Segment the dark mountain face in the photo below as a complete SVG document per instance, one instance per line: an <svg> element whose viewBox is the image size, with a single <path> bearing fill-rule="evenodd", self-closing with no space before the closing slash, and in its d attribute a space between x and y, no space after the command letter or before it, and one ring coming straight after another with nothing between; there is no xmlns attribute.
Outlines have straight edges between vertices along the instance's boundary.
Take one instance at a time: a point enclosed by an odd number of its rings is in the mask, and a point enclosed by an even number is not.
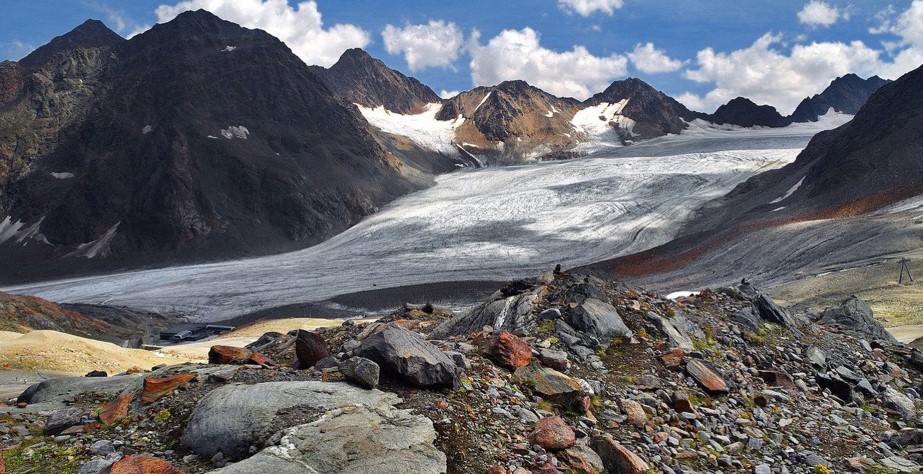
<svg viewBox="0 0 923 474"><path fill-rule="evenodd" d="M642 253L598 264L593 267L603 273L644 274L673 271L714 252L731 247L737 242L745 242L749 235L762 234L772 228L792 223L858 216L923 193L923 83L923 66L882 87L873 94L850 122L836 129L818 133L792 164L760 174L739 185L729 194L708 204L691 219L675 241Z"/></svg>
<svg viewBox="0 0 923 474"><path fill-rule="evenodd" d="M97 20L88 20L67 34L54 38L47 44L37 49L18 62L20 65L27 68L37 68L48 63L55 55L81 49L92 49L112 47L125 41L125 39L109 29L101 22Z"/></svg>
<svg viewBox="0 0 923 474"><path fill-rule="evenodd" d="M791 119L795 122L816 122L819 116L825 115L831 108L837 112L855 115L873 93L890 81L874 76L864 80L854 74L848 74L834 80L822 93L803 100L791 115Z"/></svg>
<svg viewBox="0 0 923 474"><path fill-rule="evenodd" d="M434 91L414 78L405 76L399 72L389 68L381 61L372 57L361 49L356 48L345 51L336 64L328 69L317 66L311 66L311 71L323 80L325 84L339 96L351 103L357 103L367 107L383 106L390 111L405 114L420 113L426 104L442 101Z"/></svg>
<svg viewBox="0 0 923 474"><path fill-rule="evenodd" d="M586 101L583 105L597 105L604 102L613 103L629 99L621 114L637 122L631 131L638 139L648 139L670 134L678 134L687 128L687 122L704 116L690 110L674 99L655 89L640 79L629 78L621 81L615 81L604 91L595 95Z"/></svg>
<svg viewBox="0 0 923 474"><path fill-rule="evenodd" d="M404 165L379 147L366 122L353 107L340 101L283 43L262 31L245 29L202 11L187 13L117 46L84 117L62 128L58 144L38 159L30 172L8 183L5 204L12 221L28 226L39 223L32 235L51 244L35 244L24 250L16 238L0 246L0 257L27 263L73 252L74 257L112 254L128 260L166 254L197 258L254 254L304 247L338 233L385 203L424 184L422 178L413 182L403 173Z"/></svg>
<svg viewBox="0 0 923 474"><path fill-rule="evenodd" d="M714 114L710 115L705 119L717 124L727 124L745 127L761 126L766 127L784 127L791 124L791 118L783 117L774 107L767 105L758 105L746 98L738 97L719 107Z"/></svg>

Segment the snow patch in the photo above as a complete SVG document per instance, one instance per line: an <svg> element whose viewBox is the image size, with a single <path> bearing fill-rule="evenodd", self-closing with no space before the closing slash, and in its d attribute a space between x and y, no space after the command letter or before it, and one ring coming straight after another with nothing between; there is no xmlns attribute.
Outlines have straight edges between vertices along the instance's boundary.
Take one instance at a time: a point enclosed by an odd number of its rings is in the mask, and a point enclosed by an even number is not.
<svg viewBox="0 0 923 474"><path fill-rule="evenodd" d="M5 241L17 236L19 229L23 227L25 224L18 220L16 222L12 222L11 216L6 216L4 220L0 221L0 244L4 243Z"/></svg>
<svg viewBox="0 0 923 474"><path fill-rule="evenodd" d="M79 245L76 250L64 256L67 257L77 257L82 256L88 258L93 258L97 256L106 257L110 255L111 251L109 244L112 239L115 235L120 222L118 222L113 226L97 240L82 244Z"/></svg>
<svg viewBox="0 0 923 474"><path fill-rule="evenodd" d="M547 113L543 115L548 118L552 118L554 116L554 112L550 110L546 112Z"/></svg>
<svg viewBox="0 0 923 474"><path fill-rule="evenodd" d="M488 99L491 96L492 92L493 91L489 92L488 92L482 100L481 100L472 113L476 112Z"/></svg>
<svg viewBox="0 0 923 474"><path fill-rule="evenodd" d="M230 126L226 129L222 129L220 132L223 137L227 139L232 139L237 138L246 140L248 135L250 134L249 130L243 126Z"/></svg>
<svg viewBox="0 0 923 474"><path fill-rule="evenodd" d="M225 52L231 52L237 49L237 46L231 46L229 45L220 51Z"/></svg>
<svg viewBox="0 0 923 474"><path fill-rule="evenodd" d="M147 124L141 130L143 135L145 135L150 133L153 131L153 127L149 124Z"/></svg>
<svg viewBox="0 0 923 474"><path fill-rule="evenodd" d="M50 172L51 176L57 179L69 179L74 177L75 176L73 173L69 172Z"/></svg>
<svg viewBox="0 0 923 474"><path fill-rule="evenodd" d="M785 209L786 206L781 206L783 207L779 207L775 209L769 212L775 212Z"/></svg>
<svg viewBox="0 0 923 474"><path fill-rule="evenodd" d="M665 296L665 298L673 300L680 298L693 296L697 296L700 292L692 291L678 291L669 294Z"/></svg>
<svg viewBox="0 0 923 474"><path fill-rule="evenodd" d="M435 119L437 115L442 108L442 104L436 103L426 104L421 114L407 115L390 112L382 106L371 108L356 104L361 113L369 123L387 133L406 137L421 147L449 155L456 155L458 151L455 145L455 130L465 122L464 117L460 116L453 120L443 121Z"/></svg>
<svg viewBox="0 0 923 474"><path fill-rule="evenodd" d="M778 203L786 199L799 189L803 182L806 176L803 177L793 186L782 196L770 202L772 204Z"/></svg>
<svg viewBox="0 0 923 474"><path fill-rule="evenodd" d="M14 223L9 215L0 222L0 244L15 239L16 243L21 243L26 246L31 238L32 239L48 244L47 239L40 232L40 227L44 219L44 216L30 226L23 228L25 224L18 220Z"/></svg>
<svg viewBox="0 0 923 474"><path fill-rule="evenodd" d="M585 135L586 141L576 147L575 151L595 152L602 149L622 146L621 139L612 124L616 124L622 129L627 129L630 133L636 122L630 118L622 116L621 112L628 103L628 99L624 99L616 103L603 103L585 108L577 112L572 119L571 123L575 131Z"/></svg>

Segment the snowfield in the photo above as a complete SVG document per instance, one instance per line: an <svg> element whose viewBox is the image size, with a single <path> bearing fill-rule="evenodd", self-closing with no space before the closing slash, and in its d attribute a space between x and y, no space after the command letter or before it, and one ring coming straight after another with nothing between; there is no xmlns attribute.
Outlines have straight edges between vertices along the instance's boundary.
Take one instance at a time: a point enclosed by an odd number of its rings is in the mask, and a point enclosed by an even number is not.
<svg viewBox="0 0 923 474"><path fill-rule="evenodd" d="M811 123L778 130L725 130L697 125L687 134L662 138L572 161L461 171L439 177L435 187L403 197L341 234L321 244L297 252L244 260L139 271L8 288L2 291L32 294L58 302L122 305L145 310L182 312L197 321L215 321L283 305L322 301L338 295L365 290L444 281L507 279L534 275L562 263L565 268L640 251L669 241L696 207L727 192L750 176L792 162L820 125ZM0 223L0 235L13 234L19 229L8 220Z"/></svg>

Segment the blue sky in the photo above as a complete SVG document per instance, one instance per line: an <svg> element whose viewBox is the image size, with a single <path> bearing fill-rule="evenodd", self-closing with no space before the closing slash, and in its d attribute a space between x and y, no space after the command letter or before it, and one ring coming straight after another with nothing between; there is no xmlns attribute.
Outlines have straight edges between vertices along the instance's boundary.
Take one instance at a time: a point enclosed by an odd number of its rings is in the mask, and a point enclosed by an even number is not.
<svg viewBox="0 0 923 474"><path fill-rule="evenodd" d="M329 65L347 47L360 46L390 66L414 76L439 93L464 90L509 79L524 79L553 93L583 98L604 88L609 82L629 76L639 77L697 110L708 111L740 94L789 113L802 97L819 92L835 77L849 72L895 78L923 63L923 0L882 1L796 0L773 1L617 0L530 0L446 2L411 0L383 2L379 0L295 2L270 0L6 0L0 22L0 59L17 59L88 18L98 18L120 34L131 36L186 9L203 7L244 26L263 28L281 38L307 62Z"/></svg>

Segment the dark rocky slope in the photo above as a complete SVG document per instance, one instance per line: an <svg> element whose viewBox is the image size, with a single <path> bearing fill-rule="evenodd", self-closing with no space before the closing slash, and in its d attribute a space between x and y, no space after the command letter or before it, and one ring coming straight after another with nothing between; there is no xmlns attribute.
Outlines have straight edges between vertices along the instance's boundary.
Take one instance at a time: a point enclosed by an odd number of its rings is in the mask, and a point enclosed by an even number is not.
<svg viewBox="0 0 923 474"><path fill-rule="evenodd" d="M670 134L679 134L688 127L687 123L697 118L704 118L704 114L691 111L679 102L654 88L640 79L634 78L629 78L624 80L614 82L602 92L595 95L583 103L584 106L595 105L606 102L615 103L629 99L621 114L636 122L632 130L635 139L648 139Z"/></svg>
<svg viewBox="0 0 923 474"><path fill-rule="evenodd" d="M142 263L170 258L214 258L271 252L306 247L338 233L393 198L427 184L426 176L413 172L379 145L369 126L354 107L339 100L282 42L260 30L247 30L204 11L185 13L111 49L112 58L90 98L86 115L57 129L59 142L36 160L31 170L8 184L3 209L28 227L40 222L29 236L51 244L30 243L21 233L0 249L0 258L13 263L13 276L4 270L3 280L15 280L19 272L38 269L38 263L70 254L72 266L87 269L85 257L115 255L109 264L137 259ZM68 272L67 261L54 268ZM70 173L62 179L51 172Z"/></svg>
<svg viewBox="0 0 923 474"><path fill-rule="evenodd" d="M340 97L352 103L357 103L367 107L384 106L387 110L404 114L420 113L426 104L442 102L432 89L413 78L389 68L380 60L372 57L362 49L355 48L345 51L336 63L328 69L318 66L310 66L311 71L323 80L326 85Z"/></svg>
<svg viewBox="0 0 923 474"><path fill-rule="evenodd" d="M898 201L923 194L923 66L880 88L859 111L852 121L834 130L818 133L792 164L756 176L737 186L731 193L704 206L681 231L676 240L645 252L593 265L594 269L605 274L648 275L672 271L681 273L684 267L754 236L765 234L768 229L799 222L860 216ZM766 260L789 258L788 254L739 256L738 266L755 259ZM865 235L862 240L872 239L872 235Z"/></svg>
<svg viewBox="0 0 923 474"><path fill-rule="evenodd" d="M706 120L710 121L717 124L728 124L746 127L762 126L765 127L783 127L791 124L792 120L779 114L774 107L767 105L758 105L746 98L738 97L719 107L714 113L707 116Z"/></svg>
<svg viewBox="0 0 923 474"><path fill-rule="evenodd" d="M826 114L831 109L837 112L854 115L859 111L873 93L890 81L874 76L864 80L854 74L848 74L834 80L822 93L804 99L798 106L790 117L795 122L816 122L818 117Z"/></svg>

